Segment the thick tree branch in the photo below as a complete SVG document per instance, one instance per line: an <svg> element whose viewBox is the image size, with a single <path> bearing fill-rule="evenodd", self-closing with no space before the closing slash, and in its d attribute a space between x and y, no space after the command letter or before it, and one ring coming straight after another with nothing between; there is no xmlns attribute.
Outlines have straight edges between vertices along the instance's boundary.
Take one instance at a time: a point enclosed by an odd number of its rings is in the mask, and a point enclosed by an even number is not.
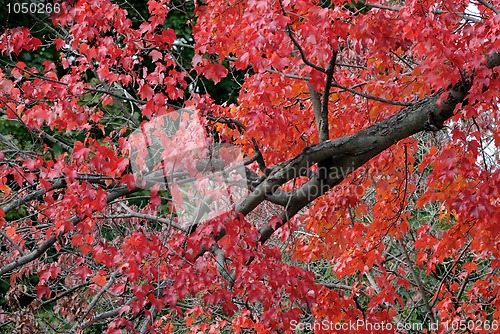
<svg viewBox="0 0 500 334"><path fill-rule="evenodd" d="M290 202L280 217L284 223L294 216L298 211L336 185L351 173L375 156L399 141L416 133L426 130L430 127L442 128L444 121L453 115L454 107L459 101L451 97L439 106L437 102L439 95L435 94L398 113L355 134L327 141L305 149L301 155L293 159L283 168L271 174L266 183L277 187L286 182L299 173L301 169L305 169L325 159L331 159L329 173L327 177L328 189L324 187L320 178L312 179L295 191L290 197ZM276 229L268 226L261 230L261 242L265 242ZM254 206L253 202L249 201L243 206ZM282 227L279 224L276 228Z"/></svg>
<svg viewBox="0 0 500 334"><path fill-rule="evenodd" d="M332 159L330 173L327 180L329 188L338 184L348 175L378 154L399 141L412 135L425 130L441 129L444 122L452 116L456 105L464 100L466 90L461 94L449 94L447 99L438 104L438 99L442 92L434 94L404 109L398 113L355 134L346 136L320 143L305 149L302 154L284 163L277 165L267 179L247 198L237 207L237 211L246 214L255 208L263 199L266 193L271 193L281 185L300 174L302 170L306 169L317 163L326 159ZM272 233L290 219L306 205L326 192L321 180L314 178L290 194L290 199L281 216L282 224L278 224L274 227L268 226L261 229L261 242L268 240ZM488 58L487 67L492 68L500 65L500 54L496 53ZM456 90L460 83L451 89Z"/></svg>
<svg viewBox="0 0 500 334"><path fill-rule="evenodd" d="M58 239L53 235L41 244L34 250L30 253L26 255L21 257L15 261L1 268L0 269L0 277L9 272L17 268L38 258L48 250Z"/></svg>
<svg viewBox="0 0 500 334"><path fill-rule="evenodd" d="M275 165L268 176L241 202L236 206L235 211L243 215L247 215L276 191L286 182L301 175L305 175L308 168L326 159L331 159L331 166L327 181L328 187L324 187L321 179L313 178L289 194L287 203L280 217L281 221L274 226L268 225L260 229L260 242L264 243L270 238L272 234L308 204L328 191L369 160L399 141L419 132L443 128L445 121L453 116L453 112L457 104L463 101L466 95L466 90L459 94L449 94L447 99L437 103L443 91L439 91L404 109L390 117L354 134L330 140L305 148L301 154L285 162ZM490 68L500 66L500 53L496 53L488 57L486 65ZM223 229L214 238L217 242L227 233ZM201 256L207 249L202 245L201 249L197 256ZM456 90L463 85L459 83L449 90Z"/></svg>

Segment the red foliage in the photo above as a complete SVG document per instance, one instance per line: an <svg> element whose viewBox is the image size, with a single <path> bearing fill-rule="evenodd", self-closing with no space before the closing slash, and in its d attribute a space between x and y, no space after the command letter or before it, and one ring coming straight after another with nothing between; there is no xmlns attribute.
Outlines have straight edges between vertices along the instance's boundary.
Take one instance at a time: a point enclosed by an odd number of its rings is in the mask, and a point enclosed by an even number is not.
<svg viewBox="0 0 500 334"><path fill-rule="evenodd" d="M500 296L500 228L499 107L499 66L486 60L500 51L500 1L478 1L474 13L467 9L471 1L383 1L364 2L284 0L276 1L234 0L198 2L191 22L194 41L181 41L173 29L164 27L169 13L182 9L169 1L147 1L149 17L135 28L128 11L108 0L61 1L60 11L50 17L59 37L39 40L25 27L6 29L0 37L0 54L7 60L0 71L1 129L10 129L3 120L16 120L34 140L26 148L2 134L0 138L0 216L1 238L0 273L11 283L0 311L0 320L38 331L37 312L49 307L61 318L60 329L80 331L102 321L108 333L135 332L168 333L177 328L194 332L288 332L310 328L316 332L373 332L367 324L385 325L386 332L395 332L397 325L420 324L429 332L469 330L480 332L498 328ZM186 191L181 184L167 190L143 183L131 172L130 130L146 128L148 121L182 107L198 110L203 128L239 146L246 158L247 175L254 175L250 194L230 212L222 212L186 227L179 222L180 210L169 197L184 198ZM342 166L342 159L365 156L377 144L368 141L356 151L333 156L339 182L304 204L290 196L313 179L320 163L305 164L300 174L289 176L286 167L301 161L320 139L315 96L325 111L329 139L352 138L362 130L435 98L439 107L455 98L454 111L442 132L399 137L360 166ZM198 81L209 79L215 84L232 77L240 86L236 104L217 103L210 94L199 94ZM45 44L54 44L59 59L33 66L17 60L28 52L35 53ZM187 62L178 54L182 44L190 42L195 55ZM155 132L163 151L186 156ZM379 142L389 135L390 129L376 134ZM24 294L36 300L26 305L20 302ZM236 79L235 71L245 71L242 83ZM263 196L257 192L266 184L272 185ZM264 200L283 206L276 212ZM148 154L134 158L144 164ZM289 194L288 201L279 200L280 194ZM157 163L152 169L161 171L165 166ZM271 180L285 180L273 188Z"/></svg>

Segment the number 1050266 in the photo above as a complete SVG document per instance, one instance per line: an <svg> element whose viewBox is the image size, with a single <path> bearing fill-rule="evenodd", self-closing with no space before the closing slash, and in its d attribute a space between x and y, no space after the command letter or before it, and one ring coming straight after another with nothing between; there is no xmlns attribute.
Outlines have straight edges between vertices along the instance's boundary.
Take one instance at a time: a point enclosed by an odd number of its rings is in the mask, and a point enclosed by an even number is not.
<svg viewBox="0 0 500 334"><path fill-rule="evenodd" d="M20 14L18 13L29 14L43 14L60 13L61 8L59 3L51 4L53 3L39 3L41 2L33 3L26 3L22 2L22 3L17 2L15 3L9 3L5 6L7 6L8 13L13 13Z"/></svg>

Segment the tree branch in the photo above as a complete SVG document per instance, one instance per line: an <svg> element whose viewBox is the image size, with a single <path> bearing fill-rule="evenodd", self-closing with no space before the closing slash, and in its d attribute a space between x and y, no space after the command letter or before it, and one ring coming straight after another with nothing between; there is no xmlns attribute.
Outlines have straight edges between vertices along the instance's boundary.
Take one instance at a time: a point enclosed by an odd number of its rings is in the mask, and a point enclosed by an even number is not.
<svg viewBox="0 0 500 334"><path fill-rule="evenodd" d="M432 308L430 304L422 282L418 276L414 268L405 245L399 240L397 240L397 244L403 255L406 263L406 265L409 269L412 276L417 286L423 301L425 307L430 318L433 323L436 323L436 321Z"/></svg>
<svg viewBox="0 0 500 334"><path fill-rule="evenodd" d="M11 238L2 230L0 230L0 236L1 236L7 240L19 253L22 256L26 255L25 254L19 245Z"/></svg>
<svg viewBox="0 0 500 334"><path fill-rule="evenodd" d="M175 228L186 233L189 231L185 228L175 223L170 219L166 219L151 215L137 212L133 210L125 204L123 202L119 202L118 204L129 213L128 217L133 217L141 219L159 222L166 225L166 226L170 226Z"/></svg>
<svg viewBox="0 0 500 334"><path fill-rule="evenodd" d="M328 136L328 123L323 119L322 110L322 106L320 98L314 87L309 83L308 88L310 93L313 110L317 127L318 134L321 142L329 139ZM325 131L325 123L326 125L326 134Z"/></svg>
<svg viewBox="0 0 500 334"><path fill-rule="evenodd" d="M332 289L338 289L350 291L352 292L353 289L352 286L338 283L318 283L321 285L327 288ZM360 290L356 292L358 293L368 298L369 298L369 296L365 291L361 290Z"/></svg>
<svg viewBox="0 0 500 334"><path fill-rule="evenodd" d="M83 313L79 320L77 320L70 330L70 333L74 333L77 328L80 327L80 323L82 323L85 318L91 311L95 306L100 298L111 286L113 284L118 273L117 272L113 272L110 276L108 281L103 287L94 297Z"/></svg>
<svg viewBox="0 0 500 334"><path fill-rule="evenodd" d="M23 256L15 261L1 268L0 269L0 277L9 272L17 268L38 258L43 254L57 241L56 237L53 235L48 238L48 239L38 246L35 250L28 254Z"/></svg>
<svg viewBox="0 0 500 334"><path fill-rule="evenodd" d="M491 10L496 14L499 14L500 12L500 10L498 9L490 3L488 1L484 0L476 0L480 3L486 7Z"/></svg>
<svg viewBox="0 0 500 334"><path fill-rule="evenodd" d="M56 189L60 189L66 186L66 184L65 180L59 180L55 182L54 182L51 187L47 190L44 188L42 188L14 201L2 208L5 214L6 214L24 204L34 199L38 199L44 195L48 192Z"/></svg>
<svg viewBox="0 0 500 334"><path fill-rule="evenodd" d="M442 91L424 99L388 118L354 134L323 142L305 149L302 154L286 162L275 166L267 179L259 185L252 194L237 206L237 211L245 215L263 201L267 193L271 193L280 186L296 176L301 175L302 171L321 161L329 158L333 159L328 180L328 184L330 188L338 184L348 175L378 154L401 140L419 132L434 129L441 129L444 122L452 116L456 105L464 100L466 94L456 95L450 94L446 100L437 103ZM292 193L288 204L280 217L282 222L274 227L268 226L261 229L261 242L267 241L274 231L290 219L299 211L309 203L326 192L318 177L310 180ZM500 65L500 54L496 53L489 57L487 65L491 68Z"/></svg>
<svg viewBox="0 0 500 334"><path fill-rule="evenodd" d="M45 253L50 247L54 245L57 240L56 235L52 235L42 243L34 250L30 253L20 257L20 258L13 262L1 268L0 269L0 277L9 272L23 265L33 261ZM134 188L130 190L126 187L124 187L112 192L107 196L106 201L108 204L114 200L120 197L133 192L140 190L140 188ZM30 194L21 200L28 201L44 194L46 190L42 189L32 194ZM78 223L81 219L74 215L69 221L73 224ZM13 208L16 206L12 206Z"/></svg>
<svg viewBox="0 0 500 334"><path fill-rule="evenodd" d="M308 60L303 49L300 44L297 40L293 35L294 33L292 28L290 24L288 23L285 30L286 33L292 42L299 52L302 60L304 63L312 68L317 70L323 73L327 73L325 69L313 63ZM279 0L280 7L282 12L284 16L287 16L282 0Z"/></svg>
<svg viewBox="0 0 500 334"><path fill-rule="evenodd" d="M323 126L325 127L325 132L326 132L324 136L327 137L323 140L329 140L329 135L328 112L330 91L332 86L332 82L334 81L334 76L335 68L338 52L335 50L330 60L329 65L326 71L325 87L323 92L321 110L321 115L323 122L327 124Z"/></svg>
<svg viewBox="0 0 500 334"><path fill-rule="evenodd" d="M333 81L332 86L339 88L340 88L353 94L361 96L366 98L369 99L393 105L404 106L410 106L414 104L410 102L402 102L390 100L375 96L358 91L351 88L343 85Z"/></svg>

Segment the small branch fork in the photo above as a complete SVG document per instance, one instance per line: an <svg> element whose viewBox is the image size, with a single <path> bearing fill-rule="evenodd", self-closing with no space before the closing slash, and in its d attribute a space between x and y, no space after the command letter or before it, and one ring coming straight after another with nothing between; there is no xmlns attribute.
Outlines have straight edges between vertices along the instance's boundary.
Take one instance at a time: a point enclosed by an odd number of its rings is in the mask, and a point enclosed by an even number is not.
<svg viewBox="0 0 500 334"><path fill-rule="evenodd" d="M327 75L325 83L326 83L322 100L320 98L314 87L310 83L308 86L310 93L320 141L324 141L329 139L328 120L328 102L329 92L331 87L337 54L337 51L334 51L328 69L325 69L315 64L308 60L302 47L296 38L295 38L293 30L290 24L287 24L285 32L288 36L300 54L300 56L304 64L318 71ZM279 0L280 7L282 11L283 15L287 16L282 0Z"/></svg>
<svg viewBox="0 0 500 334"><path fill-rule="evenodd" d="M287 24L285 32L292 42L296 49L297 49L304 64L322 73L326 73L325 84L321 100L313 85L308 85L319 136L320 143L329 139L328 105L328 100L330 93L332 87L340 88L353 94L361 96L365 98L394 105L405 106L410 106L414 103L393 101L361 92L338 83L334 78L335 67L337 62L338 50L333 50L331 59L326 69L309 61L302 47L297 39L295 38L293 30L290 24ZM279 1L279 2L283 15L287 16L282 0Z"/></svg>

